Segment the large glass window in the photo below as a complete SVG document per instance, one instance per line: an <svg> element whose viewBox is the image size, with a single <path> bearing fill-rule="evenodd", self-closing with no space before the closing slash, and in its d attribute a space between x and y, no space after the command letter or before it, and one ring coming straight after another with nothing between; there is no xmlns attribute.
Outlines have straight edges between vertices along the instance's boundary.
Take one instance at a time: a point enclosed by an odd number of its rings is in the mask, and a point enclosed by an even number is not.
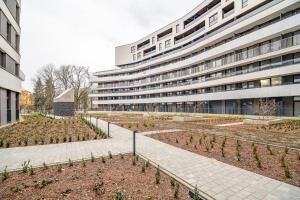
<svg viewBox="0 0 300 200"><path fill-rule="evenodd" d="M270 79L264 79L260 81L261 85L261 87L268 87L272 84L270 84Z"/></svg>
<svg viewBox="0 0 300 200"><path fill-rule="evenodd" d="M273 86L283 85L282 84L282 77L275 77L271 78L272 87Z"/></svg>
<svg viewBox="0 0 300 200"><path fill-rule="evenodd" d="M169 48L171 45L171 39L167 40L165 42L165 48Z"/></svg>

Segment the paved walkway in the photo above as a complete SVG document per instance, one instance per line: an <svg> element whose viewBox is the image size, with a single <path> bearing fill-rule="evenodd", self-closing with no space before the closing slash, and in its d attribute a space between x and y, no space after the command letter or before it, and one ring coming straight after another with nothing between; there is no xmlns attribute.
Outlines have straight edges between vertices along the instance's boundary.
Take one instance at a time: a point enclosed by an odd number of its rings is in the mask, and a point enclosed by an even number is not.
<svg viewBox="0 0 300 200"><path fill-rule="evenodd" d="M211 199L255 199L272 199L300 200L300 188L269 178L208 158L186 151L150 138L141 134L137 134L137 152L148 159L190 184L197 187L206 198ZM107 155L108 150L114 154L132 152L132 132L124 128L112 124L110 130L112 139L51 145L28 147L5 149L0 150L0 170L9 165L9 169L14 169L20 167L22 162L30 159L32 164L37 165L41 165L45 160L46 163L57 162L65 162L70 158L74 160L85 158L89 158L91 151L97 157L103 155ZM107 123L100 120L98 122L99 127L106 131L107 129ZM92 123L96 123L95 118Z"/></svg>

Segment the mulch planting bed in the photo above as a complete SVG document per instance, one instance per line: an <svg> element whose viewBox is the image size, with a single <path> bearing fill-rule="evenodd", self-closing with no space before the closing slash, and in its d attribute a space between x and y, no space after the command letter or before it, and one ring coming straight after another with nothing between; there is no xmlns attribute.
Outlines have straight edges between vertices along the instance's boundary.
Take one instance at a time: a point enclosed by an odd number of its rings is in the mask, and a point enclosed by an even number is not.
<svg viewBox="0 0 300 200"><path fill-rule="evenodd" d="M225 163L232 165L281 181L298 186L300 186L300 156L299 151L278 147L271 146L244 141L240 141L236 139L217 135L207 134L202 134L198 132L177 132L175 133L162 133L149 136L153 138L189 151L208 157L213 158ZM223 150L223 156L222 153L222 148Z"/></svg>
<svg viewBox="0 0 300 200"><path fill-rule="evenodd" d="M76 117L64 119L54 119L40 115L34 115L30 116L25 116L24 122L17 123L11 126L5 127L0 129L0 148L5 148L21 146L40 145L54 143L59 143L77 141L82 141L89 140L107 138L104 134L95 133L82 119Z"/></svg>
<svg viewBox="0 0 300 200"><path fill-rule="evenodd" d="M184 186L178 183L162 172L140 158L138 159L130 155L118 155L104 158L85 161L74 163L69 161L69 164L46 167L35 169L29 168L27 173L22 171L10 173L5 179L3 173L0 185L0 199L91 199L113 199L117 200L128 199L137 199L135 200L146 199L148 200L155 199L165 200L174 198L175 191L177 191L178 199L190 199L188 195L188 189ZM157 179L159 179L159 183L156 183Z"/></svg>

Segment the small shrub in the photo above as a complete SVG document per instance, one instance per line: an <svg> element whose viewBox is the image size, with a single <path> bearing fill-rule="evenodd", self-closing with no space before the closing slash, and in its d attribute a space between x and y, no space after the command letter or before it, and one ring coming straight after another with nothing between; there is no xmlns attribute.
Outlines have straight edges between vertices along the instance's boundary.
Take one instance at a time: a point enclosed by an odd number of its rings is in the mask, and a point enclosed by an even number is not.
<svg viewBox="0 0 300 200"><path fill-rule="evenodd" d="M97 137L99 136L95 135L94 138L94 140L97 140Z"/></svg>
<svg viewBox="0 0 300 200"><path fill-rule="evenodd" d="M80 137L81 136L77 135L77 141L80 141Z"/></svg>
<svg viewBox="0 0 300 200"><path fill-rule="evenodd" d="M224 147L222 145L221 150L221 154L224 159L225 156Z"/></svg>
<svg viewBox="0 0 300 200"><path fill-rule="evenodd" d="M270 155L273 155L273 153L270 145L268 143L267 148L267 149Z"/></svg>
<svg viewBox="0 0 300 200"><path fill-rule="evenodd" d="M285 165L284 170L286 179L287 178L291 178L291 174L287 165L286 167Z"/></svg>
<svg viewBox="0 0 300 200"><path fill-rule="evenodd" d="M38 144L38 140L36 139L34 139L34 144L37 145Z"/></svg>
<svg viewBox="0 0 300 200"><path fill-rule="evenodd" d="M86 137L85 135L82 137L82 141L86 141Z"/></svg>
<svg viewBox="0 0 300 200"><path fill-rule="evenodd" d="M135 166L136 164L136 158L134 156L132 160L132 165Z"/></svg>
<svg viewBox="0 0 300 200"><path fill-rule="evenodd" d="M19 141L18 144L20 147L22 145L22 141Z"/></svg>
<svg viewBox="0 0 300 200"><path fill-rule="evenodd" d="M193 136L191 134L190 139L190 143L194 142L193 141Z"/></svg>
<svg viewBox="0 0 300 200"><path fill-rule="evenodd" d="M64 143L67 142L67 137L65 136L64 135L63 140Z"/></svg>
<svg viewBox="0 0 300 200"><path fill-rule="evenodd" d="M194 191L194 194L192 199L195 200L201 200L199 192L197 186L196 187Z"/></svg>
<svg viewBox="0 0 300 200"><path fill-rule="evenodd" d="M95 185L94 186L94 190L95 190L97 194L103 193L104 191L100 189L104 186L104 183L101 181L96 181Z"/></svg>
<svg viewBox="0 0 300 200"><path fill-rule="evenodd" d="M263 167L261 165L261 159L259 155L257 153L255 156L256 163L258 168L259 168Z"/></svg>
<svg viewBox="0 0 300 200"><path fill-rule="evenodd" d="M142 168L141 172L142 170L142 173L145 173L145 167L146 169L145 164L143 164Z"/></svg>
<svg viewBox="0 0 300 200"><path fill-rule="evenodd" d="M46 170L48 169L48 167L44 161L43 163L43 169Z"/></svg>
<svg viewBox="0 0 300 200"><path fill-rule="evenodd" d="M59 143L59 139L60 138L56 137L56 143Z"/></svg>
<svg viewBox="0 0 300 200"><path fill-rule="evenodd" d="M69 136L69 140L67 141L72 142L72 136Z"/></svg>
<svg viewBox="0 0 300 200"><path fill-rule="evenodd" d="M123 159L124 159L124 155L122 154L120 154L120 158Z"/></svg>
<svg viewBox="0 0 300 200"><path fill-rule="evenodd" d="M11 143L9 142L11 141L6 141L6 148L9 148Z"/></svg>
<svg viewBox="0 0 300 200"><path fill-rule="evenodd" d="M300 153L298 151L297 154L297 159L300 163Z"/></svg>
<svg viewBox="0 0 300 200"><path fill-rule="evenodd" d="M4 144L3 140L0 140L0 147L3 147L4 145Z"/></svg>
<svg viewBox="0 0 300 200"><path fill-rule="evenodd" d="M3 181L8 179L10 175L8 171L7 170L7 166L6 166L3 173L3 180L2 178Z"/></svg>
<svg viewBox="0 0 300 200"><path fill-rule="evenodd" d="M172 187L174 187L176 182L176 181L173 177L170 179L170 183Z"/></svg>
<svg viewBox="0 0 300 200"><path fill-rule="evenodd" d="M286 167L285 160L285 154L284 154L280 157L280 161L281 167Z"/></svg>
<svg viewBox="0 0 300 200"><path fill-rule="evenodd" d="M102 156L101 159L102 163L105 164L106 162L105 158Z"/></svg>
<svg viewBox="0 0 300 200"><path fill-rule="evenodd" d="M70 158L68 161L68 166L71 167L75 164L73 162Z"/></svg>
<svg viewBox="0 0 300 200"><path fill-rule="evenodd" d="M176 137L176 143L178 143L178 139Z"/></svg>
<svg viewBox="0 0 300 200"><path fill-rule="evenodd" d="M225 136L222 142L222 147L225 147L227 139L227 137Z"/></svg>
<svg viewBox="0 0 300 200"><path fill-rule="evenodd" d="M202 138L199 139L199 144L202 145Z"/></svg>
<svg viewBox="0 0 300 200"><path fill-rule="evenodd" d="M175 185L174 198L177 199L178 199L179 193L179 183L176 183Z"/></svg>
<svg viewBox="0 0 300 200"><path fill-rule="evenodd" d="M213 134L212 141L213 142L215 143L216 141L216 136L214 135Z"/></svg>
<svg viewBox="0 0 300 200"><path fill-rule="evenodd" d="M41 145L44 145L45 142L43 138L41 140Z"/></svg>
<svg viewBox="0 0 300 200"><path fill-rule="evenodd" d="M23 173L27 173L28 171L30 161L24 161L22 165L22 171Z"/></svg>
<svg viewBox="0 0 300 200"><path fill-rule="evenodd" d="M113 157L111 151L108 152L109 159L113 159L111 158Z"/></svg>
<svg viewBox="0 0 300 200"><path fill-rule="evenodd" d="M113 198L113 200L125 200L125 195L121 192L116 192Z"/></svg>
<svg viewBox="0 0 300 200"><path fill-rule="evenodd" d="M60 174L62 171L62 165L60 163L57 167L57 170Z"/></svg>
<svg viewBox="0 0 300 200"><path fill-rule="evenodd" d="M93 153L91 153L91 162L94 162L95 160L95 156L94 158Z"/></svg>
<svg viewBox="0 0 300 200"><path fill-rule="evenodd" d="M86 162L82 157L82 166L85 167L86 167Z"/></svg>
<svg viewBox="0 0 300 200"><path fill-rule="evenodd" d="M32 165L30 165L29 168L29 172L31 176L34 175L35 175L35 173L34 169Z"/></svg>
<svg viewBox="0 0 300 200"><path fill-rule="evenodd" d="M28 141L27 137L24 141L24 145L27 146L28 146Z"/></svg>
<svg viewBox="0 0 300 200"><path fill-rule="evenodd" d="M257 148L254 144L253 149L253 155L256 155L257 153Z"/></svg>
<svg viewBox="0 0 300 200"><path fill-rule="evenodd" d="M51 145L54 141L53 137L51 135L50 139L50 143Z"/></svg>
<svg viewBox="0 0 300 200"><path fill-rule="evenodd" d="M288 154L289 150L287 146L285 146L285 154Z"/></svg>
<svg viewBox="0 0 300 200"><path fill-rule="evenodd" d="M150 165L150 161L148 159L146 162L146 167L147 169Z"/></svg>
<svg viewBox="0 0 300 200"><path fill-rule="evenodd" d="M156 183L157 184L161 183L160 182L160 173L159 166L156 171L155 177Z"/></svg>

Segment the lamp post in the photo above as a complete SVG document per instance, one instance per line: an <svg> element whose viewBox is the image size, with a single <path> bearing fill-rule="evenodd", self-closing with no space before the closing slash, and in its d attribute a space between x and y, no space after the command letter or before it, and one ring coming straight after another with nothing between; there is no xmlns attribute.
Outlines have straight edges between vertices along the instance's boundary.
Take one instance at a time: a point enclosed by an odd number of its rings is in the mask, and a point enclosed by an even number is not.
<svg viewBox="0 0 300 200"><path fill-rule="evenodd" d="M133 131L133 156L137 155L136 154L136 135L137 131Z"/></svg>
<svg viewBox="0 0 300 200"><path fill-rule="evenodd" d="M110 135L110 123L112 122L108 122L108 130L107 134L108 132L108 138Z"/></svg>

